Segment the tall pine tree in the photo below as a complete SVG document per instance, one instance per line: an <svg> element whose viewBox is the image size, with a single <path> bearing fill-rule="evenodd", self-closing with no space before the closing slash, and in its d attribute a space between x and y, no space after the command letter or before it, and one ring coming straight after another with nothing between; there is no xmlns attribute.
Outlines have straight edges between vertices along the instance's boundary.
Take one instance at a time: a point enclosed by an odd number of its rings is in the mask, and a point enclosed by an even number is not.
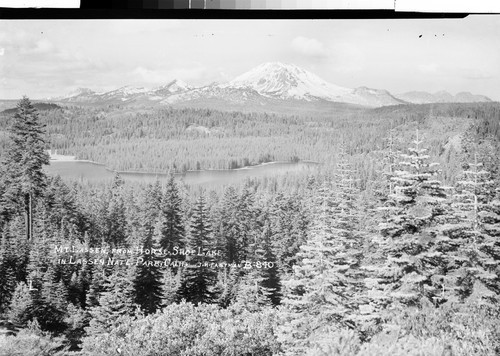
<svg viewBox="0 0 500 356"><path fill-rule="evenodd" d="M182 201L173 172L169 178L163 197L162 195L161 206L160 220L161 227L160 231L161 233L159 243L160 247L166 251L172 252L174 247L181 249L185 247L185 234ZM182 260L183 256L176 256L175 260Z"/></svg>
<svg viewBox="0 0 500 356"><path fill-rule="evenodd" d="M315 339L329 330L347 327L358 328L360 306L365 303L361 298L363 290L363 272L361 268L363 237L357 230L357 208L354 203L356 192L354 185L353 172L344 155L341 154L337 167L335 185L326 182L319 189L307 240L298 255L300 261L294 268L294 273L289 280L284 282L287 288L283 302L288 315L283 327L283 334L291 334L283 339L286 347L292 355L304 354Z"/></svg>
<svg viewBox="0 0 500 356"><path fill-rule="evenodd" d="M452 253L453 258L451 262L460 277L458 281L459 297L473 299L482 303L493 303L498 302L500 295L500 272L498 268L500 264L500 202L494 188L494 183L489 172L483 168L482 163L477 161L477 155L474 155L474 162L467 163L465 169L456 184L456 192L454 196L454 206L459 217L458 223L451 226L450 230L454 233L457 249Z"/></svg>
<svg viewBox="0 0 500 356"><path fill-rule="evenodd" d="M380 245L386 262L378 272L380 283L377 289L384 290L389 299L405 304L418 305L424 296L433 302L437 298L442 287L442 277L446 272L446 263L445 254L440 249L440 244L443 240L439 238L442 232L440 226L448 220L450 212L447 203L447 193L440 181L434 177L440 172L436 169L437 163L430 163L430 157L422 146L422 141L417 130L416 138L406 154L401 154L401 160L391 179L394 185L393 194L388 195L388 205L391 206L390 213L379 226L383 239Z"/></svg>
<svg viewBox="0 0 500 356"><path fill-rule="evenodd" d="M160 268L160 257L155 251L159 250L158 242L154 240L156 222L158 218L159 208L161 197L161 193L158 185L154 186L149 186L144 193L142 204L142 210L141 225L138 232L139 241L138 245L140 249L137 262L134 283L136 298L136 303L140 305L142 310L148 314L153 313L161 306L161 280L162 276Z"/></svg>
<svg viewBox="0 0 500 356"><path fill-rule="evenodd" d="M47 178L42 166L49 164L49 156L46 150L47 146L45 139L45 125L40 122L39 116L37 111L27 97L23 97L19 102L17 106L17 111L14 117L13 123L9 130L10 136L10 145L6 153L4 163L10 184L3 196L8 200L17 199L22 202L25 218L25 229L28 240L32 239L33 216L33 212L36 200L42 195L47 183ZM12 200L8 205L12 205Z"/></svg>
<svg viewBox="0 0 500 356"><path fill-rule="evenodd" d="M182 283L179 292L179 297L197 305L201 303L210 303L214 301L216 296L214 289L217 279L217 275L214 267L209 264L215 261L213 256L209 253L214 249L212 229L208 216L208 212L203 194L196 201L191 221L187 247L193 253L186 257L187 264L182 277Z"/></svg>

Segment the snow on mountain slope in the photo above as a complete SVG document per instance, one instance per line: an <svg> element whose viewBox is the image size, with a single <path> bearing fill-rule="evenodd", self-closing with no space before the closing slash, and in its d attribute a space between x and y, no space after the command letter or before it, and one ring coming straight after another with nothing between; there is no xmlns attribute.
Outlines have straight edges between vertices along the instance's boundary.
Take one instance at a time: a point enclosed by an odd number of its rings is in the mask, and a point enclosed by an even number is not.
<svg viewBox="0 0 500 356"><path fill-rule="evenodd" d="M386 90L361 87L353 89L340 86L327 82L315 74L291 64L285 64L277 62L271 62L262 64L226 83L214 83L201 87L193 87L179 80L174 80L162 86L153 89L139 88L125 86L118 89L102 93L97 93L89 89L80 89L64 97L51 99L54 101L105 104L116 103L145 105L158 104L168 105L181 104L188 107L190 103L201 105L205 102L216 101L220 106L224 103L242 106L246 104L265 107L267 105L288 105L293 101L320 105L320 102L353 104L357 106L377 107L410 103L491 101L488 97L466 93L460 93L454 96L446 92L440 92L433 94L422 92L408 92L395 97Z"/></svg>
<svg viewBox="0 0 500 356"><path fill-rule="evenodd" d="M309 100L313 97L329 100L334 100L339 97L349 93L350 89L341 87L327 82L312 73L293 65L272 62L262 64L236 78L228 83L220 86L223 88L238 88L236 89L250 88L256 91L261 95L284 99L298 99Z"/></svg>
<svg viewBox="0 0 500 356"><path fill-rule="evenodd" d="M343 98L345 102L358 104L359 105L375 107L385 106L392 105L405 104L405 102L395 97L386 90L380 89L376 89L364 87L359 87L354 89L351 93Z"/></svg>
<svg viewBox="0 0 500 356"><path fill-rule="evenodd" d="M226 84L221 85L222 88L226 88L241 89L245 88L254 90L265 97L276 98L286 100L290 99L312 101L321 99L333 102L341 102L359 105L377 107L387 105L394 105L404 103L404 102L394 97L385 90L373 89L363 87L354 89L342 87L328 82L308 71L294 65L275 62L262 64L243 74Z"/></svg>
<svg viewBox="0 0 500 356"><path fill-rule="evenodd" d="M186 83L180 80L173 80L173 81L167 84L154 89L151 92L156 95L163 96L169 96L169 95L187 91L194 89Z"/></svg>
<svg viewBox="0 0 500 356"><path fill-rule="evenodd" d="M199 88L195 88L191 90L174 94L161 101L162 104L175 104L181 102L185 103L190 101L204 99L220 99L242 104L251 100L255 100L264 99L263 96L251 88L231 88L215 84Z"/></svg>
<svg viewBox="0 0 500 356"><path fill-rule="evenodd" d="M112 91L107 92L101 95L101 99L106 100L117 100L126 101L131 99L139 95L143 95L149 92L149 90L145 88L138 88L130 86L124 86Z"/></svg>
<svg viewBox="0 0 500 356"><path fill-rule="evenodd" d="M55 101L80 102L92 102L99 94L92 90L88 88L79 88L63 96L50 98L48 100Z"/></svg>

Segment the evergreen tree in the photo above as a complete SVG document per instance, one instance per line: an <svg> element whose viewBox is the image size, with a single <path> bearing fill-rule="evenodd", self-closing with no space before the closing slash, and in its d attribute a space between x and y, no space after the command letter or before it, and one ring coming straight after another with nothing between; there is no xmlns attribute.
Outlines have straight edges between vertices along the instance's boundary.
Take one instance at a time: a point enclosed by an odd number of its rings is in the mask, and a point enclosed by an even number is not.
<svg viewBox="0 0 500 356"><path fill-rule="evenodd" d="M260 260L255 261L259 269L262 280L260 284L262 288L266 291L266 295L274 306L279 305L282 297L281 288L282 290L280 275L277 260L272 248L272 234L270 222L267 218L263 230L259 249L256 254Z"/></svg>
<svg viewBox="0 0 500 356"><path fill-rule="evenodd" d="M233 309L238 311L245 310L252 312L257 312L261 311L263 307L271 305L271 301L269 297L269 291L265 288L261 287L264 279L256 268L251 268L240 280L237 286L237 291L235 296L235 300L233 305Z"/></svg>
<svg viewBox="0 0 500 356"><path fill-rule="evenodd" d="M214 288L216 283L217 275L214 269L210 264L215 258L209 253L213 251L213 239L212 232L204 197L202 193L196 202L191 220L188 242L188 249L195 252L187 257L187 264L182 277L182 283L179 292L179 297L197 305L201 303L209 303L215 300Z"/></svg>
<svg viewBox="0 0 500 356"><path fill-rule="evenodd" d="M102 268L93 268L92 271L91 284L90 282L88 293L86 294L85 305L87 310L88 310L99 305L99 299L101 295L105 290L106 283L106 279L105 270Z"/></svg>
<svg viewBox="0 0 500 356"><path fill-rule="evenodd" d="M60 229L64 226L68 230L63 233L75 235L80 238L82 237L86 222L80 211L78 211L76 199L76 192L65 184L59 176L54 177L49 177L48 184L43 197L43 207L46 211L48 217L51 224Z"/></svg>
<svg viewBox="0 0 500 356"><path fill-rule="evenodd" d="M45 125L40 122L38 113L27 97L23 97L18 103L16 112L13 123L10 129L10 136L11 144L6 152L5 159L6 172L9 176L8 180L9 184L9 191L4 193L4 198L10 199L16 198L23 202L23 207L25 215L25 221L26 235L29 241L32 237L33 215L34 205L37 199L42 195L47 183L46 175L43 169L43 165L49 165L49 159L45 139Z"/></svg>
<svg viewBox="0 0 500 356"><path fill-rule="evenodd" d="M430 163L427 149L423 148L417 131L417 136L413 142L414 146L408 149L409 153L401 155L402 160L391 179L394 183L394 193L388 197L389 203L392 207L390 214L380 226L380 230L384 239L381 244L382 253L386 258L386 262L383 268L379 270L380 284L378 288L386 291L391 299L407 304L418 304L423 296L434 302L440 290L442 276L446 274L446 267L445 254L439 249L442 239L436 237L442 235L440 225L446 222L450 213L446 204L447 194L440 181L434 178L438 173L435 163Z"/></svg>
<svg viewBox="0 0 500 356"><path fill-rule="evenodd" d="M30 248L30 243L27 239L23 222L20 217L16 217L9 222L4 228L4 233L9 236L10 244L11 248L10 249L12 258L10 264L12 265L18 282L26 281L27 273L27 266L29 262Z"/></svg>
<svg viewBox="0 0 500 356"><path fill-rule="evenodd" d="M56 281L54 269L50 266L41 278L28 278L28 284L23 282L19 283L12 299L9 310L8 315L12 320L26 326L29 321L37 320L42 330L58 334L63 332L66 327L64 320L66 315L67 299L67 293L64 284L60 281Z"/></svg>
<svg viewBox="0 0 500 356"><path fill-rule="evenodd" d="M12 249L12 243L8 233L4 231L1 235L0 248L0 314L2 314L7 308L10 302L16 287L15 261L13 260Z"/></svg>
<svg viewBox="0 0 500 356"><path fill-rule="evenodd" d="M161 306L161 282L160 257L155 251L160 248L154 238L155 232L155 225L158 215L160 200L158 188L151 186L146 190L142 205L143 209L141 221L142 221L139 232L139 242L140 251L138 254L138 264L136 268L134 282L136 297L136 302L146 314L154 313Z"/></svg>
<svg viewBox="0 0 500 356"><path fill-rule="evenodd" d="M249 246L253 237L253 232L256 230L254 225L256 214L255 215L254 205L255 195L248 180L244 185L237 204L237 217L239 226L238 229L239 234L238 239L236 242L237 258L238 261L244 261L251 257L249 250Z"/></svg>
<svg viewBox="0 0 500 356"><path fill-rule="evenodd" d="M239 280L236 288L234 309L245 309L251 312L260 311L263 307L273 305L278 305L281 298L281 285L279 275L277 262L271 247L271 238L270 223L268 219L264 218L264 227L258 231L262 234L259 239L256 237L254 242L250 244L251 257L248 259L249 264L244 265L248 272Z"/></svg>
<svg viewBox="0 0 500 356"><path fill-rule="evenodd" d="M33 302L30 290L28 285L23 282L19 282L16 286L7 312L7 316L11 321L22 325L26 325L30 319L31 315L28 312Z"/></svg>
<svg viewBox="0 0 500 356"><path fill-rule="evenodd" d="M283 300L287 317L283 327L283 333L292 333L285 340L288 349L295 355L303 354L309 347L314 338L330 329L353 328L362 329L359 309L365 302L362 298L364 290L363 278L364 274L361 268L362 250L363 243L361 234L357 229L357 208L354 203L356 192L352 178L353 172L345 158L342 154L337 165L335 186L325 182L318 193L308 238L298 255L300 262L294 266L294 273L285 283L287 291Z"/></svg>
<svg viewBox="0 0 500 356"><path fill-rule="evenodd" d="M109 244L114 248L126 247L127 243L126 238L126 222L125 209L123 197L123 191L122 187L124 183L118 172L115 176L111 189L109 190L103 217L103 238L105 242Z"/></svg>
<svg viewBox="0 0 500 356"><path fill-rule="evenodd" d="M19 201L18 196L18 187L17 178L11 174L9 167L5 163L0 163L0 229L16 214L22 209L22 205Z"/></svg>
<svg viewBox="0 0 500 356"><path fill-rule="evenodd" d="M219 273L219 279L217 287L218 294L218 298L217 302L220 307L225 308L229 307L236 299L238 291L238 286L241 279L240 274L239 268L233 266L233 267L226 268L223 272Z"/></svg>
<svg viewBox="0 0 500 356"><path fill-rule="evenodd" d="M396 149L395 144L394 132L391 129L386 145L385 149L383 152L384 156L382 159L383 170L381 179L380 180L381 187L377 190L376 194L380 201L382 206L378 207L378 211L383 212L382 217L386 220L396 209L393 203L395 202L388 198L394 194L396 171L398 167L399 157L402 154Z"/></svg>
<svg viewBox="0 0 500 356"><path fill-rule="evenodd" d="M218 230L216 232L219 237L223 256L226 263L240 263L240 251L238 250L239 246L240 232L241 227L239 222L238 213L238 196L234 186L229 186L224 193L220 214L220 221Z"/></svg>
<svg viewBox="0 0 500 356"><path fill-rule="evenodd" d="M66 316L68 303L67 300L68 295L66 287L61 279L57 278L56 272L52 266L49 266L41 279L42 280L31 279L34 289L31 293L32 297L32 303L28 313L31 317L39 322L42 329L48 331L56 333L60 333L64 331L66 327L64 320Z"/></svg>
<svg viewBox="0 0 500 356"><path fill-rule="evenodd" d="M454 196L454 207L459 218L457 223L453 224L449 228L453 235L457 248L453 251L451 264L456 273L460 278L456 281L459 286L459 297L466 297L489 303L498 301L500 296L500 273L498 269L500 257L500 244L498 239L500 235L500 204L489 172L483 169L482 163L478 162L476 155L474 162L466 164L466 168L457 182L456 194Z"/></svg>
<svg viewBox="0 0 500 356"><path fill-rule="evenodd" d="M48 214L45 207L41 206L37 211L35 215L36 219L33 230L38 237L36 240L32 241L30 245L29 260L27 267L27 272L30 278L40 280L43 276L49 265L53 264L55 262L50 257L54 257L51 253L56 244L53 238L56 234L57 230L50 224ZM60 258L64 256L56 256Z"/></svg>
<svg viewBox="0 0 500 356"><path fill-rule="evenodd" d="M174 274L174 269L167 267L166 266L163 270L161 284L161 307L166 307L173 303L177 300L177 295L180 287L181 277L181 270Z"/></svg>
<svg viewBox="0 0 500 356"><path fill-rule="evenodd" d="M172 252L174 247L178 247L180 249L185 247L185 233L183 216L182 199L175 181L175 177L172 173L168 181L165 192L162 198L161 203L160 224L161 222L161 232L159 244L162 249L168 252ZM179 256L175 258L180 261L183 257Z"/></svg>
<svg viewBox="0 0 500 356"><path fill-rule="evenodd" d="M106 280L104 287L104 291L100 294L99 300L99 304L90 309L90 314L91 318L89 326L86 330L89 335L94 335L109 331L109 329L118 325L121 317L133 314L137 307L134 301L134 292L133 283L128 272L122 268L116 268L113 272Z"/></svg>
<svg viewBox="0 0 500 356"><path fill-rule="evenodd" d="M92 274L94 269L93 265L89 264L83 264L79 270L77 276L76 284L78 287L78 294L75 298L73 302L76 308L81 308L85 309L86 305L87 296L89 292L92 281ZM84 238L84 243L80 245L87 251L81 256L87 260L90 260L91 256L88 251L90 247L89 243L90 239L87 233L85 233Z"/></svg>
<svg viewBox="0 0 500 356"><path fill-rule="evenodd" d="M324 276L327 269L324 256L335 255L336 251L329 230L331 211L330 201L331 195L330 188L324 183L317 193L320 209L316 209L315 219L311 224L309 236L305 245L301 247L301 251L298 255L300 262L294 266L294 273L283 282L286 288L284 297L282 301L283 309L282 315L284 319L280 330L281 341L289 355L302 355L310 344L308 340L319 325L313 325L311 321L318 321L320 313L324 308L325 301L315 296L323 292L328 282ZM334 303L340 307L342 303ZM320 321L320 325L325 321Z"/></svg>
<svg viewBox="0 0 500 356"><path fill-rule="evenodd" d="M300 202L298 196L286 196L282 193L278 193L271 208L270 214L272 218L271 228L273 235L273 252L275 253L280 270L284 273L292 273L293 267L297 262L297 255L300 250L300 246L304 244L307 238L308 220L305 209Z"/></svg>

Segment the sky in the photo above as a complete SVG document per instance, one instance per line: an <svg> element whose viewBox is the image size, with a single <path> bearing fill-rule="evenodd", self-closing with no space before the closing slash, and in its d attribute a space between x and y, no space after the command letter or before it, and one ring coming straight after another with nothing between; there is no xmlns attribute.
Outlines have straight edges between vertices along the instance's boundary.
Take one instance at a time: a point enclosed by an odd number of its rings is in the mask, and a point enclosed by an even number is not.
<svg viewBox="0 0 500 356"><path fill-rule="evenodd" d="M14 20L0 20L0 99L19 99L23 94L33 99L64 95L78 88L88 88L98 91L112 90L125 85L153 88L175 79L180 79L195 86L228 81L262 63L276 61L297 65L336 85L352 88L363 86L387 90L394 94L415 90L433 92L445 90L453 94L463 91L486 95L500 102L500 15L477 15L461 19L414 20L87 20L40 20L36 21Z"/></svg>

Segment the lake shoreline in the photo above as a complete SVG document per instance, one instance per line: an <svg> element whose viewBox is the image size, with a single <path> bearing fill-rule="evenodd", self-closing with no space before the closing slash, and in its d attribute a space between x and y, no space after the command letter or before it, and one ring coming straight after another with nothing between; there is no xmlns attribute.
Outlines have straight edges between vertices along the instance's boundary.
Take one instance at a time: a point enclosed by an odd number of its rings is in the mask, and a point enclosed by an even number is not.
<svg viewBox="0 0 500 356"><path fill-rule="evenodd" d="M280 161L264 162L259 164L230 169L209 169L193 170L189 170L182 172L175 172L174 175L182 176L188 173L209 172L224 172L244 170L249 170L270 165L283 164L287 164L302 163L309 164L320 165L321 163L315 161L307 160L302 160L298 161ZM137 171L118 171L108 167L104 164L89 160L83 160L71 159L51 159L49 164L56 163L87 163L104 167L109 172L128 175L129 174L140 175L138 174L151 175L166 176L170 174L170 172L159 172Z"/></svg>
<svg viewBox="0 0 500 356"><path fill-rule="evenodd" d="M190 185L206 185L218 186L237 183L243 181L248 178L260 178L277 176L294 172L305 172L310 169L317 169L321 165L315 162L276 161L239 169L213 170L194 170L174 174L175 179L180 180L185 184ZM170 173L158 173L114 171L101 164L89 161L77 160L66 161L52 161L51 164L44 167L45 172L52 176L59 176L64 179L77 180L91 182L103 182L112 180L117 173L126 181L133 182L153 183L159 180L163 181L169 179Z"/></svg>

